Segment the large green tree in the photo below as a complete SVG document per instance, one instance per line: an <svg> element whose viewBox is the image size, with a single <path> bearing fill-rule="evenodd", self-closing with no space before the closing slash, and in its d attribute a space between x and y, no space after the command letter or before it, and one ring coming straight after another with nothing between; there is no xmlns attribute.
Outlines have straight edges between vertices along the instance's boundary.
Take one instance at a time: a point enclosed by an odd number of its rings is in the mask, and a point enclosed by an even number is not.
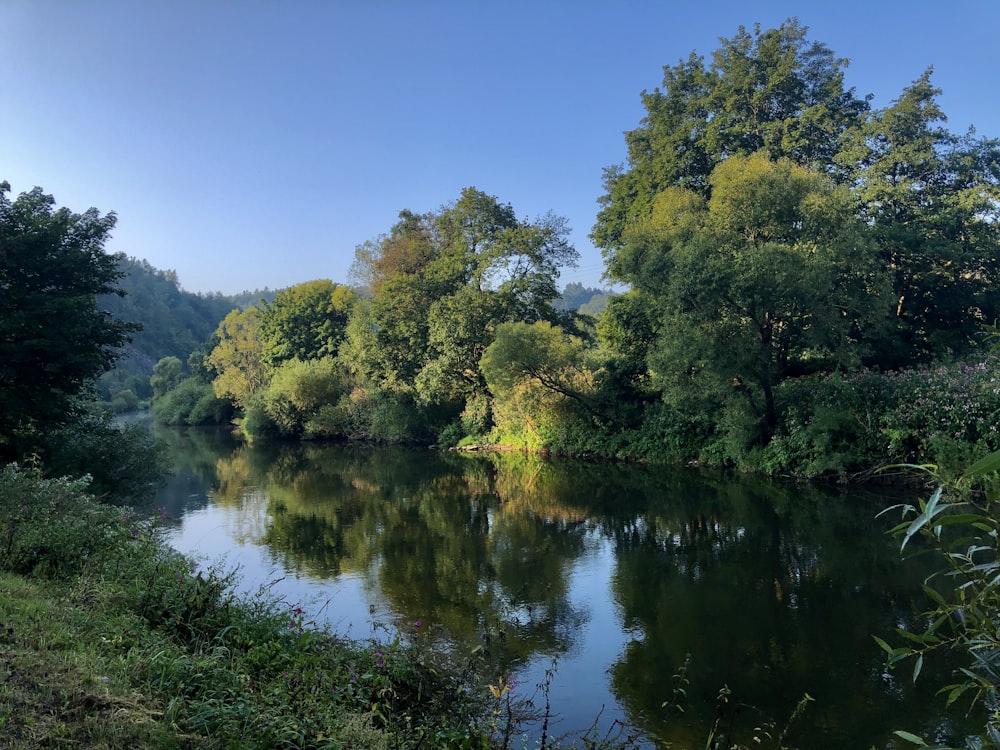
<svg viewBox="0 0 1000 750"><path fill-rule="evenodd" d="M206 363L216 374L213 385L216 396L230 399L241 408L245 408L253 397L267 385L268 373L264 362L260 328L261 309L256 307L250 307L244 310L234 309L221 322L217 331L218 342L207 358Z"/></svg>
<svg viewBox="0 0 1000 750"><path fill-rule="evenodd" d="M870 114L863 126L851 132L836 162L850 175L866 219L873 228L883 265L891 272L895 305L891 337L880 341L878 363L890 367L945 354L961 354L978 341L984 323L995 323L1000 309L1000 140L976 137L973 132L958 137L943 127L946 119L936 99L942 91L932 85L930 69L904 90L901 96L888 107Z"/></svg>
<svg viewBox="0 0 1000 750"><path fill-rule="evenodd" d="M617 250L622 246L629 226L649 219L655 197L667 187L682 187L708 198L711 188L709 177L716 165L730 156L763 152L772 159L787 158L798 164L826 169L832 162L844 134L859 124L869 105L844 86L845 60L838 59L825 45L807 40L807 29L792 18L776 29L748 31L742 27L732 39L722 39L710 62L695 53L675 65L665 67L662 87L641 94L646 113L639 127L626 133L628 165L608 168L604 176L605 191L592 237L603 250L614 275Z"/></svg>
<svg viewBox="0 0 1000 750"><path fill-rule="evenodd" d="M710 176L711 197L675 186L657 195L650 220L631 231L615 265L620 279L658 300L663 317L651 366L659 383L737 395L751 408L763 439L769 436L779 420L774 388L785 378L857 363L862 355L862 334L885 317L887 283L864 224L856 217L854 197L828 176L796 165L786 158L773 163L764 154L731 157L718 165Z"/></svg>
<svg viewBox="0 0 1000 750"><path fill-rule="evenodd" d="M93 380L111 367L135 326L114 319L96 304L98 295L119 294L119 257L105 253L104 246L116 221L114 213L102 215L93 207L80 215L56 206L53 197L36 188L11 200L9 183L0 183L0 455L10 458L31 447L41 432L64 426L80 411L78 397Z"/></svg>
<svg viewBox="0 0 1000 750"><path fill-rule="evenodd" d="M263 349L262 355L266 364L273 368L291 359L306 360L336 355L340 343L343 339L352 307L357 297L356 293L348 287L325 279L305 282L279 291L272 302L263 302L260 323L260 333Z"/></svg>
<svg viewBox="0 0 1000 750"><path fill-rule="evenodd" d="M512 207L475 188L465 188L459 199L435 212L419 215L405 210L390 233L358 248L353 275L374 294L369 312L370 342L365 356L368 375L378 384L414 393L427 402L450 402L458 408L466 397L486 392L478 364L500 323L512 321L560 320L564 318L552 305L560 295L555 284L561 268L575 263L576 252L567 241L568 232L562 220L548 215L533 221L518 219Z"/></svg>

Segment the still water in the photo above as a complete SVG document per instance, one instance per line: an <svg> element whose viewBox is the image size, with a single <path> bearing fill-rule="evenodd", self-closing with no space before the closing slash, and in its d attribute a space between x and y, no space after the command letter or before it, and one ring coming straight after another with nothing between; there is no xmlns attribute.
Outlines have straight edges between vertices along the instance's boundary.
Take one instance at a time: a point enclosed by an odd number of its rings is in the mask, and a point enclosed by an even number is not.
<svg viewBox="0 0 1000 750"><path fill-rule="evenodd" d="M908 668L888 673L872 634L895 641L895 627L917 627L926 601L918 587L932 559L900 560L897 543L884 534L891 521L874 515L894 499L869 491L786 486L690 471L551 460L517 454L461 455L395 448L299 444L242 446L222 432L165 431L177 471L156 500L171 516L170 542L181 551L240 570L241 586L250 592L263 586L306 609L311 620L362 640L398 627L463 653L483 644L501 652L522 696L531 696L549 674L551 707L560 717L556 734L597 726L604 732L620 721L642 726L659 746L702 748L717 714L719 689L728 688L732 707L724 718L740 742L750 743L770 721L778 734L805 693L813 699L788 732L786 743L807 749L908 747L891 736L896 728L959 744L966 728L943 716L942 699L934 694L956 665L930 664L914 688ZM662 705L672 697L677 675L687 660L685 711L666 716Z"/></svg>

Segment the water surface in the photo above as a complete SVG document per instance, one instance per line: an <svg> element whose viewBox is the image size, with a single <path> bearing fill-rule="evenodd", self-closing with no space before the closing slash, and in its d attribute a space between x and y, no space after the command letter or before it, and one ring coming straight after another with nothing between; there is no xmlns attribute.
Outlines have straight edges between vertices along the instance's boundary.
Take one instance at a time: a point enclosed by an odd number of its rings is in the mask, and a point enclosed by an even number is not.
<svg viewBox="0 0 1000 750"><path fill-rule="evenodd" d="M884 534L890 523L874 517L892 499L872 491L786 486L682 470L550 460L516 454L466 455L383 447L300 444L240 445L221 432L166 431L177 470L157 499L173 520L170 540L180 550L241 568L241 583L248 591L266 585L292 603L305 604L313 620L361 639L397 626L460 652L490 648L527 696L551 674L549 693L560 733L622 722L643 726L657 744L701 748L717 716L720 689L731 693L725 719L741 742L750 743L773 723L777 734L805 693L814 700L790 729L787 742L807 749L893 747L892 731L900 728L959 744L965 728L942 716L942 700L934 694L954 665L931 663L914 689L907 670L887 672L872 634L893 640L895 627L916 627L926 602L919 588L931 559L900 561L897 543ZM663 708L687 662L685 712L667 717Z"/></svg>

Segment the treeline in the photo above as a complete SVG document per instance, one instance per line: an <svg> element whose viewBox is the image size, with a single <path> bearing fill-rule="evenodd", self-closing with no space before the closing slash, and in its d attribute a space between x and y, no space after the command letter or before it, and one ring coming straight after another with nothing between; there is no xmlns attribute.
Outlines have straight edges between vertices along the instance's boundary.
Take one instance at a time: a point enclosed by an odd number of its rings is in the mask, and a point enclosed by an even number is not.
<svg viewBox="0 0 1000 750"><path fill-rule="evenodd" d="M110 404L115 412L128 412L148 403L152 396L150 380L155 363L163 357L176 357L185 361L192 352L204 346L210 339L222 318L235 307L243 308L274 297L275 292L269 289L249 291L234 295L215 293L201 294L184 291L175 270L158 270L147 261L119 255L116 259L120 279L117 286L124 294L106 294L97 296L97 305L115 320L132 322L137 325L113 369L103 374L97 382L98 394L102 401Z"/></svg>
<svg viewBox="0 0 1000 750"><path fill-rule="evenodd" d="M317 280L279 292L271 302L229 313L188 382L175 362L153 408L170 422L190 421L225 412L211 398L233 405L246 435L431 442L446 445L495 444L533 450L730 465L786 475L849 474L891 460L933 460L957 465L970 451L999 448L994 428L1000 414L991 361L983 365L986 328L1000 313L1000 145L996 140L948 131L928 69L883 110L844 86L844 62L791 20L777 29L740 30L708 59L695 54L664 70L663 87L642 94L647 116L627 135L628 162L607 169L593 239L604 252L607 277L630 291L605 298L597 316L561 301L556 285L560 269L576 261L562 220L550 215L530 222L493 196L468 187L455 202L426 214L404 211L386 234L356 249L354 287Z"/></svg>

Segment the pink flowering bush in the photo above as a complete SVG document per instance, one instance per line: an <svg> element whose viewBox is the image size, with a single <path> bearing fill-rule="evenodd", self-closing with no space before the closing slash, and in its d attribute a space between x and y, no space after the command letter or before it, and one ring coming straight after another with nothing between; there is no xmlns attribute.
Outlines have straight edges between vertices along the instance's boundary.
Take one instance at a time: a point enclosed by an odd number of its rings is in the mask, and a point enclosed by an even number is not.
<svg viewBox="0 0 1000 750"><path fill-rule="evenodd" d="M809 477L866 472L883 465L899 463L934 463L946 475L958 472L976 456L1000 449L1000 357L990 355L977 362L957 362L887 373L868 371L793 379L782 384L778 392L782 421L768 445L751 454L747 462L769 473Z"/></svg>
<svg viewBox="0 0 1000 750"><path fill-rule="evenodd" d="M908 370L886 375L897 395L894 404L882 417L882 433L885 439L887 454L895 460L922 463L929 462L954 469L969 462L974 457L1000 448L1000 360L994 355L977 364L957 363L937 366L924 370Z"/></svg>

